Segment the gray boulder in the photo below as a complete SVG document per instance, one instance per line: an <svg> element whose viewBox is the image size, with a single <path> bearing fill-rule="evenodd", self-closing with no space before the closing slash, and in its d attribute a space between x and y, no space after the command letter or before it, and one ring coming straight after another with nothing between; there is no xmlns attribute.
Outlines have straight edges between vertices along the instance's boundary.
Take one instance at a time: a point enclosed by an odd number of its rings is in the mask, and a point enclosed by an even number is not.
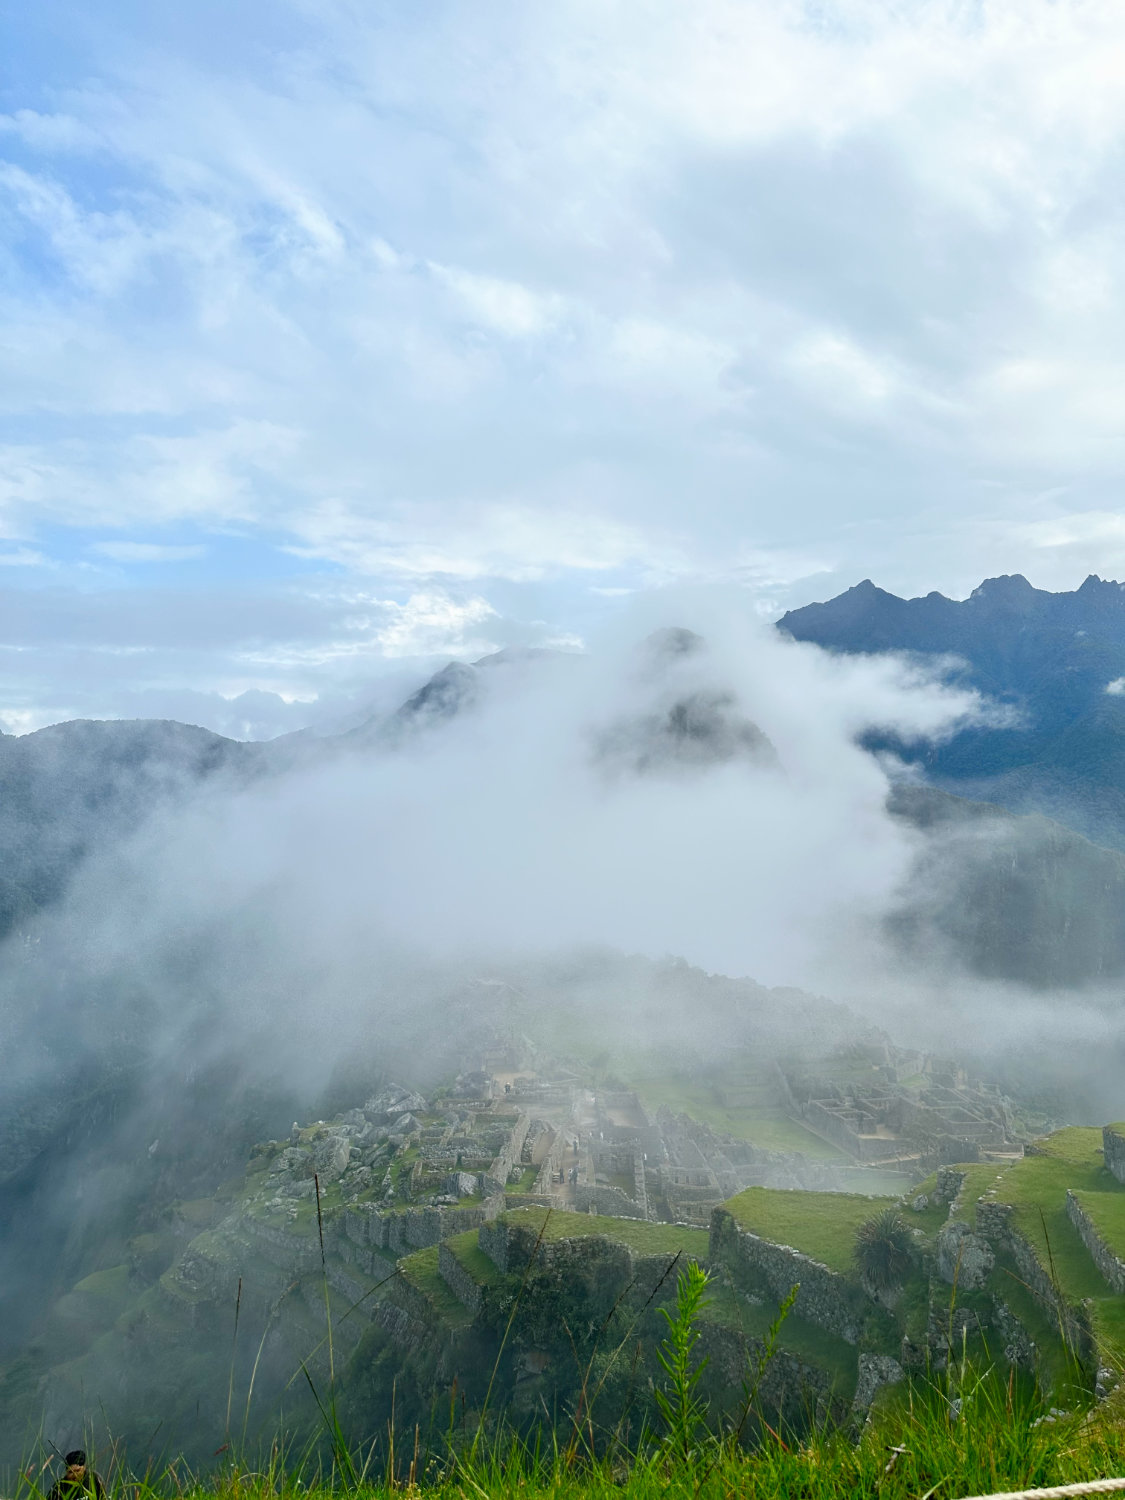
<svg viewBox="0 0 1125 1500"><path fill-rule="evenodd" d="M309 1151L290 1146L281 1151L271 1164L270 1169L271 1174L301 1176L310 1175L312 1170L312 1156Z"/></svg>
<svg viewBox="0 0 1125 1500"><path fill-rule="evenodd" d="M349 1163L352 1149L349 1141L345 1136L331 1135L317 1144L314 1156L317 1171L323 1180L330 1181L338 1179L345 1171Z"/></svg>
<svg viewBox="0 0 1125 1500"><path fill-rule="evenodd" d="M905 1377L903 1368L893 1357L863 1352L859 1354L857 1383L852 1410L858 1413L867 1412L878 1390L884 1386L901 1382Z"/></svg>
<svg viewBox="0 0 1125 1500"><path fill-rule="evenodd" d="M946 1283L969 1290L982 1287L995 1263L995 1255L989 1243L978 1235L964 1221L954 1221L943 1226L938 1235L936 1244L938 1273Z"/></svg>
<svg viewBox="0 0 1125 1500"><path fill-rule="evenodd" d="M458 1199L474 1195L478 1190L478 1180L475 1175L464 1172L455 1172L446 1179L445 1193Z"/></svg>

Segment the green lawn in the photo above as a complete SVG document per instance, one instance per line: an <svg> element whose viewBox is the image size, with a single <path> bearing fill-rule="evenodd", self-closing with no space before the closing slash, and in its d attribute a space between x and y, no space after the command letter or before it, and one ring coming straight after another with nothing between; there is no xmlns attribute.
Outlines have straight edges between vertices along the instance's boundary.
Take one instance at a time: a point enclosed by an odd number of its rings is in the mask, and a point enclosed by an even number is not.
<svg viewBox="0 0 1125 1500"><path fill-rule="evenodd" d="M1011 1165L999 1165L995 1163L974 1163L960 1166L956 1169L965 1173L965 1181L949 1217L975 1226L977 1200L993 1188L997 1188L996 1197L999 1201L1007 1201L1006 1175L1011 1169Z"/></svg>
<svg viewBox="0 0 1125 1500"><path fill-rule="evenodd" d="M188 1225L203 1228L211 1224L218 1215L215 1202L211 1197L180 1202L176 1206L176 1212Z"/></svg>
<svg viewBox="0 0 1125 1500"><path fill-rule="evenodd" d="M637 1254L648 1255L682 1253L704 1263L708 1255L709 1235L707 1230L669 1224L599 1215L579 1214L536 1207L507 1211L501 1219L514 1227L525 1226L536 1236L547 1217L542 1239L548 1243L581 1236L603 1236L624 1244Z"/></svg>
<svg viewBox="0 0 1125 1500"><path fill-rule="evenodd" d="M439 1246L432 1246L405 1257L397 1263L402 1278L425 1298L444 1321L455 1326L467 1326L472 1320L472 1316L453 1293L441 1275L438 1266Z"/></svg>
<svg viewBox="0 0 1125 1500"><path fill-rule="evenodd" d="M846 1274L854 1270L853 1249L856 1232L861 1224L886 1208L886 1201L855 1194L808 1192L752 1187L730 1199L723 1206L741 1226L775 1243L792 1247L834 1270Z"/></svg>
<svg viewBox="0 0 1125 1500"><path fill-rule="evenodd" d="M1068 1373L1068 1363L1057 1318L1046 1311L1026 1286L1014 1262L1006 1255L999 1255L987 1285L1005 1302L1034 1342L1045 1379L1052 1389L1060 1389Z"/></svg>
<svg viewBox="0 0 1125 1500"><path fill-rule="evenodd" d="M857 1168L843 1180L862 1187L865 1195L887 1199L891 1198L900 1199L906 1196L914 1196L917 1192L909 1173L886 1171L875 1168L864 1168L861 1173Z"/></svg>
<svg viewBox="0 0 1125 1500"><path fill-rule="evenodd" d="M78 1325L87 1329L108 1329L136 1298L139 1288L131 1279L128 1267L124 1264L95 1272L85 1277L54 1303L53 1318L61 1325Z"/></svg>
<svg viewBox="0 0 1125 1500"><path fill-rule="evenodd" d="M1012 1204L1014 1225L1033 1247L1042 1265L1049 1270L1052 1263L1065 1292L1074 1298L1105 1296L1107 1288L1065 1213L1066 1189L1103 1192L1110 1183L1123 1195L1125 1190L1105 1171L1100 1153L1101 1130L1073 1127L1057 1133L1038 1145L1037 1152L1008 1167L998 1188L997 1199Z"/></svg>
<svg viewBox="0 0 1125 1500"><path fill-rule="evenodd" d="M1125 1297L1113 1294L1097 1269L1065 1211L1066 1189L1073 1189L1084 1202L1102 1200L1098 1213L1116 1236L1125 1224L1125 1188L1104 1167L1101 1153L1102 1135L1100 1128L1069 1127L1038 1143L1037 1150L1006 1169L998 1186L997 1200L1013 1204L1013 1225L1029 1243L1046 1272L1055 1277L1068 1301L1075 1304L1091 1298L1092 1313L1101 1344L1118 1358L1125 1354Z"/></svg>
<svg viewBox="0 0 1125 1500"><path fill-rule="evenodd" d="M848 1159L840 1150L786 1115L766 1085L750 1086L754 1101L745 1106L733 1107L722 1104L718 1097L718 1088L707 1082L661 1077L646 1079L636 1085L638 1095L653 1113L663 1104L676 1113L683 1113L717 1131L771 1150L800 1152L816 1160L840 1161Z"/></svg>
<svg viewBox="0 0 1125 1500"><path fill-rule="evenodd" d="M447 1239L444 1244L478 1285L485 1286L497 1283L503 1279L502 1274L487 1255L480 1249L477 1230L473 1229Z"/></svg>
<svg viewBox="0 0 1125 1500"><path fill-rule="evenodd" d="M837 1394L848 1400L854 1394L858 1352L855 1347L795 1313L790 1313L782 1327L778 1342L780 1348L804 1361L830 1371L834 1377ZM764 1339L778 1312L777 1306L765 1301L760 1304L751 1303L731 1287L717 1285L709 1290L710 1304L700 1315L700 1321L739 1329L747 1339Z"/></svg>
<svg viewBox="0 0 1125 1500"><path fill-rule="evenodd" d="M905 1221L912 1230L920 1230L926 1243L932 1245L937 1233L948 1218L949 1206L947 1202L931 1203L924 1210L915 1210L909 1205L919 1196L929 1196L936 1190L936 1172L909 1190L904 1199L903 1216Z"/></svg>
<svg viewBox="0 0 1125 1500"><path fill-rule="evenodd" d="M1100 1237L1119 1259L1125 1259L1125 1185L1116 1184L1116 1179L1109 1178L1115 1185L1115 1190L1106 1187L1093 1192L1075 1187L1073 1191L1080 1205L1094 1225Z"/></svg>

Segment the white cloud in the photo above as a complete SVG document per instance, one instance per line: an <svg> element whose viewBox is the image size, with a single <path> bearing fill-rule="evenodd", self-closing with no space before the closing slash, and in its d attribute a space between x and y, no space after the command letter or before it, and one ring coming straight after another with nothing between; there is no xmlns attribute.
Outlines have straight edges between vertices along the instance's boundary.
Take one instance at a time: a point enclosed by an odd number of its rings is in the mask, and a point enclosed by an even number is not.
<svg viewBox="0 0 1125 1500"><path fill-rule="evenodd" d="M472 634L472 628L497 617L497 612L483 598L475 597L463 602L456 602L441 594L413 594L404 604L386 602L382 607L387 621L374 631L374 638L389 659L440 654L467 654L477 651L487 652L491 647L488 638Z"/></svg>
<svg viewBox="0 0 1125 1500"><path fill-rule="evenodd" d="M201 559L207 555L207 548L201 544L171 545L131 541L94 543L91 550L114 561L125 563L157 563Z"/></svg>
<svg viewBox="0 0 1125 1500"><path fill-rule="evenodd" d="M539 335L551 329L564 313L563 299L556 295L543 296L516 282L432 263L430 269L436 278L450 289L471 318L504 335L517 338Z"/></svg>
<svg viewBox="0 0 1125 1500"><path fill-rule="evenodd" d="M823 332L800 341L790 354L790 362L796 376L805 382L830 405L845 409L870 411L883 408L894 394L897 382L892 373L879 359L861 348L850 338Z"/></svg>
<svg viewBox="0 0 1125 1500"><path fill-rule="evenodd" d="M0 551L0 566L7 567L40 567L48 565L48 559L41 553L32 548L24 547L19 547L9 551Z"/></svg>
<svg viewBox="0 0 1125 1500"><path fill-rule="evenodd" d="M792 602L801 570L842 586L871 573L894 588L971 587L968 538L990 540L971 564L1008 572L1037 562L1060 583L1102 566L1099 537L1080 518L1114 513L1125 446L1125 214L1116 190L1124 116L1125 11L1113 0L996 0L972 10L929 0L905 8L836 0L816 9L770 0L704 0L692 7L568 0L552 8L448 6L426 22L397 0L376 21L359 6L303 6L299 52L265 0L250 0L243 32L194 22L186 49L157 12L121 11L99 7L80 75L40 59L0 127L0 203L6 246L0 305L0 527L40 554L45 525L135 534L143 527L231 528L370 579L384 598L432 594L459 579L507 619L498 589L559 584L553 627L583 635L587 585L626 590L728 576L767 590L770 610ZM1066 545L1041 545L1028 525L1076 524ZM1028 511L1029 494L1062 497Z"/></svg>
<svg viewBox="0 0 1125 1500"><path fill-rule="evenodd" d="M380 520L366 522L340 501L326 501L292 520L293 529L303 538L303 545L290 549L302 556L331 559L365 574L403 579L442 577L470 581L485 578L527 581L567 572L580 573L607 571L638 563L656 572L662 569L679 570L675 541L618 524L577 499L561 498L552 512L519 501L472 504L387 505Z"/></svg>

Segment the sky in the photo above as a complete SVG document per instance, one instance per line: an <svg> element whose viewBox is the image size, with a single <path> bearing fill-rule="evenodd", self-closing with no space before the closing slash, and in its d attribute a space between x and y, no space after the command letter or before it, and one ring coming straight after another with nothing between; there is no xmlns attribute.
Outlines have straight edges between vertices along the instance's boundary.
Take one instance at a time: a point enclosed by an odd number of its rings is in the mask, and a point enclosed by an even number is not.
<svg viewBox="0 0 1125 1500"><path fill-rule="evenodd" d="M692 0L557 0L547 7L495 0L241 0L241 4L43 0L7 10L0 71L0 727L18 733L69 717L174 716L245 738L345 719L401 696L443 661L525 644L584 651L630 607L674 622L681 599L715 594L758 620L871 578L893 592L967 594L984 576L1021 571L1041 588L1075 588L1088 573L1125 578L1125 8L1116 0Z"/></svg>

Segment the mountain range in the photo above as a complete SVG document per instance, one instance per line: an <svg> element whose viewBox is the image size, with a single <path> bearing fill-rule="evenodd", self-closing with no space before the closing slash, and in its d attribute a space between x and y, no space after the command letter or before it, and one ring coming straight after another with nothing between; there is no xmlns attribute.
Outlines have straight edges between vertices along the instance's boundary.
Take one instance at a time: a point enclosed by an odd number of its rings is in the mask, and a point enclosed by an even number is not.
<svg viewBox="0 0 1125 1500"><path fill-rule="evenodd" d="M920 767L928 783L963 797L996 803L1014 811L1043 813L1098 843L1125 850L1125 585L1091 575L1076 591L1055 593L1037 589L1019 574L986 579L963 602L935 593L903 600L865 580L833 599L789 612L777 624L788 636L838 653L903 653L935 665L947 679L976 689L1007 718L991 727L969 727L946 742L919 749L901 745L890 736L870 737L871 747L893 750Z"/></svg>
<svg viewBox="0 0 1125 1500"><path fill-rule="evenodd" d="M944 679L976 689L992 707L993 727L973 726L944 741L905 746L885 732L865 737L872 752L894 751L911 770L891 793L891 811L924 833L916 870L890 925L897 943L922 949L936 937L976 974L1040 986L1084 984L1125 973L1125 693L1125 586L1091 577L1074 593L1050 594L1015 576L986 580L963 602L935 594L903 600L865 581L830 601L790 612L777 623L781 633L837 653L900 652L927 664ZM173 721L72 721L19 737L0 734L0 939L22 929L63 894L85 859L124 840L154 814L207 791L233 790L345 755L382 756L408 752L423 737L476 710L500 674L528 675L549 652L501 651L474 663L450 662L397 708L332 737L302 731L267 742L241 742ZM691 690L654 691L650 710L608 722L593 739L592 751L612 774L638 775L740 759L759 767L777 764L775 748L721 682ZM648 638L642 659L653 682L706 644L691 632L673 628Z"/></svg>

